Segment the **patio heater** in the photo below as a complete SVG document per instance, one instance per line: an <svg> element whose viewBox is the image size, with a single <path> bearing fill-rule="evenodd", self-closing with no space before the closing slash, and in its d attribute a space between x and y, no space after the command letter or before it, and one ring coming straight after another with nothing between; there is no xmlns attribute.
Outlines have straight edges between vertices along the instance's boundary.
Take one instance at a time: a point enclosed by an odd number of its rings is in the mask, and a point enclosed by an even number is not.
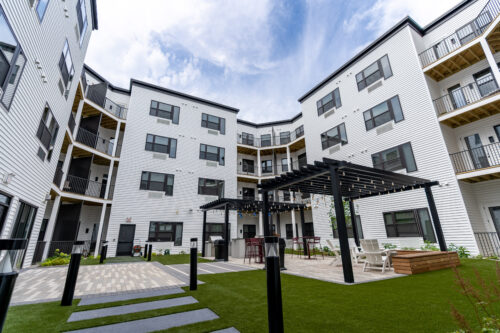
<svg viewBox="0 0 500 333"><path fill-rule="evenodd" d="M103 246L102 244L100 259L99 263L101 264L105 262L103 261L106 260L107 254L108 245L108 241L103 241Z"/></svg>
<svg viewBox="0 0 500 333"><path fill-rule="evenodd" d="M197 290L197 254L198 242L197 238L191 238L190 241L190 290Z"/></svg>
<svg viewBox="0 0 500 333"><path fill-rule="evenodd" d="M265 237L266 274L267 276L267 290L268 312L268 317L269 333L283 333L284 331L283 321L282 300L281 290L280 273L279 246L278 237L273 236Z"/></svg>
<svg viewBox="0 0 500 333"><path fill-rule="evenodd" d="M73 298L77 280L80 263L84 246L85 241L75 241L73 245L71 256L66 278L65 285L61 302L61 306L71 306Z"/></svg>
<svg viewBox="0 0 500 333"><path fill-rule="evenodd" d="M26 239L1 239L0 242L0 333L3 329L3 326L6 318L10 301L18 274L17 268L15 264L15 259L17 256L17 252L26 249L28 242Z"/></svg>

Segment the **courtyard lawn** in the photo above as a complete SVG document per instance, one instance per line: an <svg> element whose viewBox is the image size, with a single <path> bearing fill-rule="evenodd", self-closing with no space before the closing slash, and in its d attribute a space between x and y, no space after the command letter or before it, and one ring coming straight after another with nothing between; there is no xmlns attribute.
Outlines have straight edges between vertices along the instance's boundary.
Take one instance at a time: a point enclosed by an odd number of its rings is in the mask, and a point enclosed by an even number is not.
<svg viewBox="0 0 500 333"><path fill-rule="evenodd" d="M143 257L122 256L118 256L120 257L110 257L105 259L104 263L118 263L135 262L139 262L143 261ZM90 257L86 258L82 258L81 261L81 265L95 265L99 264L99 258L95 257Z"/></svg>
<svg viewBox="0 0 500 333"><path fill-rule="evenodd" d="M183 264L189 264L190 262L190 255L188 254L176 254L172 255L162 255L152 256L151 259L152 261L156 261L164 265ZM198 261L200 263L208 262L212 262L212 260L201 258L201 254L199 254Z"/></svg>
<svg viewBox="0 0 500 333"><path fill-rule="evenodd" d="M290 332L453 332L457 327L450 313L450 304L454 305L474 325L473 310L465 298L459 293L452 270L447 269L423 274L351 286L347 286L282 274L283 306L284 311L285 331ZM265 271L259 270L246 272L200 275L199 279L207 282L198 287L198 291L177 295L157 297L147 300L155 300L190 295L199 300L198 304L72 323L66 323L67 318L74 310L85 310L103 307L112 304L76 307L77 301L70 307L60 307L58 303L50 303L10 307L4 332L55 332L125 321L208 307L221 317L216 320L172 329L168 332L206 332L233 326L242 332L267 332L267 312ZM463 260L460 270L465 277L473 278L475 269L488 281L496 281L494 262L489 260ZM111 305L138 303L145 300L117 302ZM500 304L496 304L496 313L500 313Z"/></svg>

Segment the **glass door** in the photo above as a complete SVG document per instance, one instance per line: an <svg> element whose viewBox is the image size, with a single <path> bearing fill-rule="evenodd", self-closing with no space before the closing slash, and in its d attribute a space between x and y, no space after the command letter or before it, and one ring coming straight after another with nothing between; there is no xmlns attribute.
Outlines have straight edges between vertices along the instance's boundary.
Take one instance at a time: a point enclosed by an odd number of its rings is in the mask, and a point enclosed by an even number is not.
<svg viewBox="0 0 500 333"><path fill-rule="evenodd" d="M489 208L491 216L492 216L493 222L498 235L499 235L500 238L500 206L495 206L497 207L491 207Z"/></svg>
<svg viewBox="0 0 500 333"><path fill-rule="evenodd" d="M466 144L475 169L480 169L485 168L490 166L488 160L488 158L482 144L479 134L475 134L470 136L465 137Z"/></svg>
<svg viewBox="0 0 500 333"><path fill-rule="evenodd" d="M459 86L461 85L456 85L448 89L449 94L453 108L453 109L457 109L462 107L466 105L467 103L461 87Z"/></svg>

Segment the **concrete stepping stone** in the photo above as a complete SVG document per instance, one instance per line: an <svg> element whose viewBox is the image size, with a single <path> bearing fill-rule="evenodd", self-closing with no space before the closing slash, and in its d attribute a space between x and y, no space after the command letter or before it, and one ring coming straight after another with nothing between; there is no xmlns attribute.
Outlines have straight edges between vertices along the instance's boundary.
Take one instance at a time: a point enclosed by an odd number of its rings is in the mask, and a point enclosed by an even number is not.
<svg viewBox="0 0 500 333"><path fill-rule="evenodd" d="M185 297L181 297L164 300L155 301L125 305L85 311L73 312L67 322L86 320L110 316L127 314L171 307L199 303L196 299L190 296Z"/></svg>
<svg viewBox="0 0 500 333"><path fill-rule="evenodd" d="M153 290L141 292L127 293L121 293L117 295L100 296L92 297L86 297L81 299L78 306L99 304L106 303L144 298L154 297L159 296L176 294L180 293L184 293L184 290L180 288L169 288L167 289Z"/></svg>
<svg viewBox="0 0 500 333"><path fill-rule="evenodd" d="M218 316L208 308L201 309L173 314L138 320L90 328L68 332L66 333L146 333L160 330L164 330L172 328L196 323L206 321L218 319Z"/></svg>
<svg viewBox="0 0 500 333"><path fill-rule="evenodd" d="M241 333L238 330L233 327L228 328L224 329L211 332L212 333Z"/></svg>

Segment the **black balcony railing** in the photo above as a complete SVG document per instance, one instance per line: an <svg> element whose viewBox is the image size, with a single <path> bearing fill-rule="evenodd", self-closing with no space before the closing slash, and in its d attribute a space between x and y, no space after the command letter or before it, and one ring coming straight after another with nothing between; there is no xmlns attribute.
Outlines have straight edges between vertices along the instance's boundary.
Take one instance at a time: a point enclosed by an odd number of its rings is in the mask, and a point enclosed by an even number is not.
<svg viewBox="0 0 500 333"><path fill-rule="evenodd" d="M291 166L286 164L279 164L274 166L264 167L265 168L255 166L243 165L238 165L237 173L241 175L258 176L261 170L261 176L264 177L272 176L288 172L299 169L300 165L296 159Z"/></svg>
<svg viewBox="0 0 500 333"><path fill-rule="evenodd" d="M74 131L76 124L74 116L72 112L71 111L70 116L68 122L68 127L70 131L71 135L72 133L73 135Z"/></svg>
<svg viewBox="0 0 500 333"><path fill-rule="evenodd" d="M48 257L49 257L53 256L56 250L60 250L59 251L67 254L71 254L74 242L75 241L53 241L51 242L50 243L48 253ZM94 242L90 240L85 240L83 246L83 252L82 252L85 257L89 255L95 248L96 242Z"/></svg>
<svg viewBox="0 0 500 333"><path fill-rule="evenodd" d="M61 183L62 178L64 173L62 169L63 168L57 167L54 175L53 182L57 187L59 187Z"/></svg>
<svg viewBox="0 0 500 333"><path fill-rule="evenodd" d="M482 146L452 154L450 156L455 169L456 173L460 173L472 171L486 168L494 166L500 166L500 143L495 143L483 146Z"/></svg>
<svg viewBox="0 0 500 333"><path fill-rule="evenodd" d="M495 232L476 232L475 234L479 247L480 252L484 256L500 256L500 242L498 234Z"/></svg>
<svg viewBox="0 0 500 333"><path fill-rule="evenodd" d="M106 184L94 181L84 178L72 175L67 175L65 183L63 187L63 191L84 195L92 197L101 198L105 197Z"/></svg>
<svg viewBox="0 0 500 333"><path fill-rule="evenodd" d="M99 151L107 154L111 156L112 154L114 142L107 139L101 137L97 134L85 129L80 127L76 139L77 141Z"/></svg>
<svg viewBox="0 0 500 333"><path fill-rule="evenodd" d="M500 0L490 0L475 19L469 22L454 32L433 45L429 48L419 54L420 61L423 68L456 50L474 39L483 33L489 25L500 13Z"/></svg>
<svg viewBox="0 0 500 333"><path fill-rule="evenodd" d="M99 84L89 85L87 91L86 97L93 102L104 109L116 116L122 119L126 118L127 111L126 107L117 103L106 97L107 89L107 85L104 83Z"/></svg>
<svg viewBox="0 0 500 333"><path fill-rule="evenodd" d="M282 136L279 135L262 138L244 136L240 133L237 138L239 144L241 144L256 147L269 147L283 145L287 144L296 140L304 135L304 130L294 131L290 132L290 135Z"/></svg>
<svg viewBox="0 0 500 333"><path fill-rule="evenodd" d="M458 88L452 92L438 98L433 101L437 115L439 116L466 106L488 97L495 93L499 90L495 81L492 76L488 76L488 79L470 83L463 87Z"/></svg>

